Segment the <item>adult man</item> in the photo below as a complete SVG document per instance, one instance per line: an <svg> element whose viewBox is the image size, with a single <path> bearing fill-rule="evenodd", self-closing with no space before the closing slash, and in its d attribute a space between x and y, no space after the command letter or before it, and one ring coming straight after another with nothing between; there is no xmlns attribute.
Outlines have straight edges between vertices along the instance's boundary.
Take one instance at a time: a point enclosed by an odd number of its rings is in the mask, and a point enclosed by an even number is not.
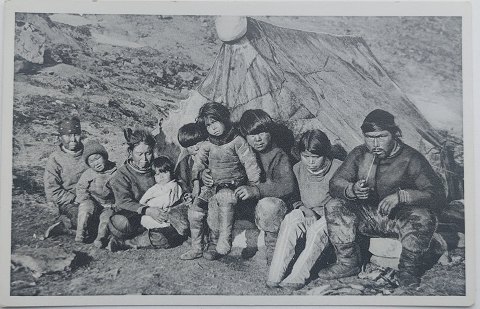
<svg viewBox="0 0 480 309"><path fill-rule="evenodd" d="M368 114L361 127L366 142L352 150L330 181L330 194L335 198L326 205L325 213L330 239L336 250L337 263L319 272L319 277L323 279L333 279L355 275L360 272L360 257L358 245L355 241L357 231L368 236L379 237L396 237L401 241L402 249L399 265L398 279L401 286L418 286L420 282L422 258L429 246L437 223L436 214L446 202L444 189L439 179L424 156L400 140L401 132L394 121L394 116L386 111L377 109Z"/></svg>

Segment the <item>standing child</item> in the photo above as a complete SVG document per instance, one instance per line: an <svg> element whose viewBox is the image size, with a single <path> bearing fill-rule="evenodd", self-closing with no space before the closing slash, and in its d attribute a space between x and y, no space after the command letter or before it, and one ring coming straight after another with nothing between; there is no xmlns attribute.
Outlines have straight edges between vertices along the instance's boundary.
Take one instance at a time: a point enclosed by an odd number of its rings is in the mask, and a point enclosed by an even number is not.
<svg viewBox="0 0 480 309"><path fill-rule="evenodd" d="M193 194L195 198L192 207L196 209L206 209L211 197L218 203L218 235L211 235L217 239L216 251L219 256L227 255L231 249L233 223L234 219L234 208L239 200L235 193L235 189L246 184L255 185L259 183L261 170L257 162L256 157L244 138L239 135L230 120L230 113L226 107L218 103L207 103L200 109L197 123L205 127L209 139L200 145L197 157L194 161L192 172L194 183ZM209 168L213 179L213 186L200 188L201 171ZM202 248L193 248L182 256L182 259L202 257ZM190 225L195 224L190 221Z"/></svg>
<svg viewBox="0 0 480 309"><path fill-rule="evenodd" d="M108 160L108 154L105 148L98 141L90 141L85 144L83 156L85 163L90 167L82 175L77 184L76 190L77 194L76 201L79 203L77 227L75 241L79 242L83 242L87 228L88 222L92 215L99 214L99 223L97 236L93 244L100 249L103 245L107 237L109 220L113 213L112 206L114 203L114 196L111 188L107 185L109 180L117 169L115 163Z"/></svg>
<svg viewBox="0 0 480 309"><path fill-rule="evenodd" d="M180 185L173 177L174 167L173 162L167 157L161 156L154 159L152 163L152 168L155 173L154 177L156 184L149 188L142 197L139 202L141 204L150 207L160 208L165 214L165 218L161 219L145 215L141 216L141 225L148 229L164 228L175 224L169 214L173 206L179 202L182 196L183 191ZM185 218L184 226L189 226ZM173 227L178 231L177 225Z"/></svg>
<svg viewBox="0 0 480 309"><path fill-rule="evenodd" d="M175 176L185 193L192 193L193 187L192 171L194 158L197 154L201 144L203 142L207 139L207 133L204 127L196 123L188 123L181 127L178 132L178 142L183 149L175 168Z"/></svg>
<svg viewBox="0 0 480 309"><path fill-rule="evenodd" d="M180 128L178 132L178 140L180 145L184 148L177 164L175 171L176 176L179 180L186 193L191 194L193 190L193 185L192 172L194 161L197 155L201 145L201 143L205 142L208 136L204 127L197 123L188 123ZM192 249L186 252L180 256L180 259L187 260L194 259L202 256L204 235L207 211L206 207L202 208L193 205L190 198L188 213L188 218L190 229L191 243Z"/></svg>
<svg viewBox="0 0 480 309"><path fill-rule="evenodd" d="M293 168L300 190L300 200L294 204L294 210L287 215L282 222L269 272L267 285L271 287L282 287L292 289L299 289L303 287L310 276L310 271L328 243L327 228L324 213L324 206L331 198L328 192L330 179L341 163L332 157L331 150L331 144L325 133L319 130L310 130L303 134L298 144L301 160ZM293 266L291 273L285 278L286 271L295 254L295 248L300 240L305 243L305 247Z"/></svg>

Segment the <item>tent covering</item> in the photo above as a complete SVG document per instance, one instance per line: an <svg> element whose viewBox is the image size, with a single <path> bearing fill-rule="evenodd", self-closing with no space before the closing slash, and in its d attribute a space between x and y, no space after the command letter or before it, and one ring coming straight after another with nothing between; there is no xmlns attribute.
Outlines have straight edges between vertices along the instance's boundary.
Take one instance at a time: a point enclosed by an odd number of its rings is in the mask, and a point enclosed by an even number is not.
<svg viewBox="0 0 480 309"><path fill-rule="evenodd" d="M233 42L225 42L208 74L198 87L177 111L173 111L165 122L164 129L173 142L176 138L176 130L183 124L194 120L200 106L209 100L225 104L231 110L233 121L238 120L245 110L259 108L263 109L275 119L284 123L297 135L309 129L316 128L325 131L333 143L340 144L348 151L363 142L360 127L365 116L377 107L386 110L393 114L403 133L403 139L416 149L423 145L440 146L440 139L430 125L415 106L392 80L361 37L351 36L340 36L289 29L276 26L247 17L247 32L243 37Z"/></svg>

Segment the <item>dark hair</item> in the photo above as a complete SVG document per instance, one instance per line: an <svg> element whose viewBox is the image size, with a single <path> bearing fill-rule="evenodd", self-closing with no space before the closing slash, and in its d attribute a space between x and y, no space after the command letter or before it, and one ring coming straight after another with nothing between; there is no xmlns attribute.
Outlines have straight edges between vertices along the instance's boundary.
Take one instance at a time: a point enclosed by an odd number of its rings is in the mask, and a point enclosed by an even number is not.
<svg viewBox="0 0 480 309"><path fill-rule="evenodd" d="M164 156L161 156L156 158L152 161L152 167L155 172L157 171L161 173L169 172L172 176L174 172L174 165L172 161L168 157Z"/></svg>
<svg viewBox="0 0 480 309"><path fill-rule="evenodd" d="M324 156L331 157L332 155L332 146L330 141L325 133L320 130L316 129L314 130L310 130L303 133L298 143L298 150L301 152L308 151L316 155L320 156Z"/></svg>
<svg viewBox="0 0 480 309"><path fill-rule="evenodd" d="M375 109L367 115L363 122L361 126L362 133L367 133L377 131L383 131L385 130L390 132L393 136L397 138L402 136L402 133L400 129L395 123L395 118L392 114L387 111L380 109Z"/></svg>
<svg viewBox="0 0 480 309"><path fill-rule="evenodd" d="M206 131L204 126L200 125L197 123L189 123L184 125L179 129L178 134L178 141L181 146L185 148L192 146L198 143L207 139L208 135Z"/></svg>
<svg viewBox="0 0 480 309"><path fill-rule="evenodd" d="M253 135L258 134L264 132L268 133L272 133L274 125L274 122L268 113L260 109L251 109L245 111L242 115L240 120L238 124L240 132L243 136L249 135Z"/></svg>
<svg viewBox="0 0 480 309"><path fill-rule="evenodd" d="M124 132L124 136L128 145L128 150L132 152L134 148L141 143L145 143L148 146L152 147L152 150L154 147L156 142L155 139L152 134L147 131L144 129L138 129L132 130L131 128L127 128L122 132Z"/></svg>
<svg viewBox="0 0 480 309"><path fill-rule="evenodd" d="M398 126L394 125L380 125L376 123L366 122L364 122L361 127L362 132L363 134L371 132L380 131L385 131L383 130L390 132L394 138L398 138L402 137L402 132L400 128Z"/></svg>
<svg viewBox="0 0 480 309"><path fill-rule="evenodd" d="M219 103L213 102L204 104L200 109L196 122L201 125L206 126L207 119L212 119L220 122L224 124L226 128L231 127L230 113L227 107Z"/></svg>

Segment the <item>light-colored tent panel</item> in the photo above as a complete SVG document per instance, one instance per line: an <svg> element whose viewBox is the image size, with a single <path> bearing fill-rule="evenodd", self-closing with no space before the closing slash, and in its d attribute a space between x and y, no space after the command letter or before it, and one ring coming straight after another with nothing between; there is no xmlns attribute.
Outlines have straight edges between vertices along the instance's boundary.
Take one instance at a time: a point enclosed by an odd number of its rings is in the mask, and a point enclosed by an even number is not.
<svg viewBox="0 0 480 309"><path fill-rule="evenodd" d="M429 145L440 146L440 140L430 125L415 106L388 75L362 38L353 36L339 36L283 28L253 19L247 18L247 34L234 42L227 42L223 44L217 57L206 77L188 99L182 103L180 109L172 113L163 126L171 142L175 140L178 128L183 124L194 120L200 106L209 100L225 104L231 110L233 119L237 121L245 110L255 108L263 109L276 119L283 122L297 134L312 128L318 128L326 132L332 141L343 146L348 151L363 141L360 126L365 116L371 111L377 108L385 109L396 116L396 120L403 132L405 141L414 147L418 147L421 143Z"/></svg>
<svg viewBox="0 0 480 309"><path fill-rule="evenodd" d="M429 144L438 145L438 140L432 128L414 105L391 79L362 38L351 36L339 36L283 28L249 18L247 34L235 43L224 43L216 60L207 76L196 90L208 100L223 103L231 109L234 118L238 119L247 108L262 108L276 119L283 121L297 134L310 128L318 128L327 132L331 139L338 142L348 150L362 142L360 127L362 120L372 109L381 108L393 113L404 134L404 139L416 148L421 140L427 138Z"/></svg>

